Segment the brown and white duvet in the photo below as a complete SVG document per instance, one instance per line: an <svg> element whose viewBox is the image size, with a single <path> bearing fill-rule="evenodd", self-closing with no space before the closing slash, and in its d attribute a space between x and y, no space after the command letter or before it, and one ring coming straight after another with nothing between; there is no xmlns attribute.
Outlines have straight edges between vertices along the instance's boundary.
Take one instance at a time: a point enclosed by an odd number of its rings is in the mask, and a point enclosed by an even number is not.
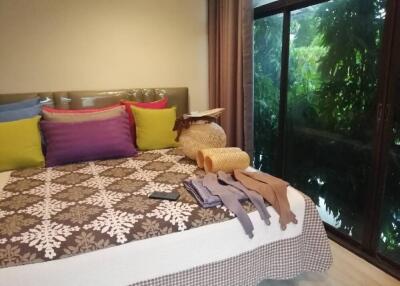
<svg viewBox="0 0 400 286"><path fill-rule="evenodd" d="M100 161L49 168L33 168L13 172L7 184L0 193L0 267L6 267L22 264L52 260L125 243L134 240L138 240L184 230L233 218L231 214L225 207L202 209L182 185L183 180L202 171L186 158L176 149L166 149L141 153L134 158ZM149 199L148 195L154 191L171 191L173 190L180 192L180 199L175 202ZM253 208L249 203L244 203L249 212Z"/></svg>

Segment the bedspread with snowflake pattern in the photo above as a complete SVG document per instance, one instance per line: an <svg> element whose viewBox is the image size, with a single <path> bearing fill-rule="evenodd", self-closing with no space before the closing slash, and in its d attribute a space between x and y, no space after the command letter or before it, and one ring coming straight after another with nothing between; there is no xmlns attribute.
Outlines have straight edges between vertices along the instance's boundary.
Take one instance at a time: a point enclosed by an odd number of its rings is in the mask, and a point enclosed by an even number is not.
<svg viewBox="0 0 400 286"><path fill-rule="evenodd" d="M49 168L31 168L13 172L5 187L0 192L0 267L4 267L53 260L126 243L130 241L144 239L231 219L233 215L224 207L202 209L182 185L184 179L203 173L193 162L189 160L177 149L164 149L138 153L138 157L81 163ZM179 201L149 200L148 195L154 191L173 191L178 191L180 195ZM246 211L253 211L252 205L244 203Z"/></svg>

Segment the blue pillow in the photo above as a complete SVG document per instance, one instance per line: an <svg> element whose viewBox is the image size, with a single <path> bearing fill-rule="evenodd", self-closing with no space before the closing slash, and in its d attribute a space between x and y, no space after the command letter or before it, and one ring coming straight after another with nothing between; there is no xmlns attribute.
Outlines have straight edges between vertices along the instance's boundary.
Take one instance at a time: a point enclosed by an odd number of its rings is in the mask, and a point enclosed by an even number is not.
<svg viewBox="0 0 400 286"><path fill-rule="evenodd" d="M16 110L4 111L0 111L0 122L14 121L17 120L29 118L39 115L41 112L41 108L42 108L41 104L37 104L37 105Z"/></svg>
<svg viewBox="0 0 400 286"><path fill-rule="evenodd" d="M16 102L5 104L0 105L0 112L4 111L8 111L21 109L23 108L32 107L38 104L39 102L39 98L32 98L34 99L29 99L17 102Z"/></svg>

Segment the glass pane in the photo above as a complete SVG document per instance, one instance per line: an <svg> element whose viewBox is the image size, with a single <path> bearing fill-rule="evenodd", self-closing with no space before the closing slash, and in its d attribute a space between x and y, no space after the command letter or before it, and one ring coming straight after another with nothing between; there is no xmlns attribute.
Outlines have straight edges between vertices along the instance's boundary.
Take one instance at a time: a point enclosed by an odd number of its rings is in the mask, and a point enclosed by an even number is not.
<svg viewBox="0 0 400 286"><path fill-rule="evenodd" d="M318 206L322 219L341 231L357 240L361 240L363 228L363 218L365 203L365 193L368 188L368 179L371 172L373 132L375 127L375 121L377 94L377 63L384 21L384 0L333 0L328 2L293 11L291 17L288 98L286 141L287 150L286 163L286 179L296 187L310 196Z"/></svg>
<svg viewBox="0 0 400 286"><path fill-rule="evenodd" d="M276 158L279 102L280 88L281 56L282 42L282 34L283 14L279 14L272 16L254 21L254 131L254 138L255 146L254 163L255 167L267 171L273 172L273 163Z"/></svg>
<svg viewBox="0 0 400 286"><path fill-rule="evenodd" d="M385 196L382 210L380 238L379 245L379 251L390 259L400 264L400 100L397 96L397 103L394 115L393 135L391 144L391 148L389 152L389 161L386 172Z"/></svg>

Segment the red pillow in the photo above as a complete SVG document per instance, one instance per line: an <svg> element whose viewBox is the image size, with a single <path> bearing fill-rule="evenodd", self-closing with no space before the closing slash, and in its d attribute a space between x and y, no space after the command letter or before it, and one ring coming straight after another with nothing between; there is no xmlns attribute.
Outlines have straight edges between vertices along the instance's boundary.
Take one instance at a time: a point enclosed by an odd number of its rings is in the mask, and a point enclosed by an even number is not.
<svg viewBox="0 0 400 286"><path fill-rule="evenodd" d="M163 97L162 99L156 101L150 102L138 102L125 100L121 100L121 104L123 104L124 105L129 116L129 122L132 127L132 134L135 145L136 147L136 131L134 118L131 107L132 105L138 107L150 109L162 109L167 108L168 103L168 99L167 97Z"/></svg>
<svg viewBox="0 0 400 286"><path fill-rule="evenodd" d="M42 110L53 113L86 113L102 111L114 108L120 105L117 104L115 105L99 108L80 109L60 109L52 108L47 106L43 106L42 109Z"/></svg>
<svg viewBox="0 0 400 286"><path fill-rule="evenodd" d="M156 101L148 102L139 102L122 100L123 103L126 104L133 105L142 108L157 109L161 109L166 108L168 103L168 99L167 97L163 97L162 99Z"/></svg>

